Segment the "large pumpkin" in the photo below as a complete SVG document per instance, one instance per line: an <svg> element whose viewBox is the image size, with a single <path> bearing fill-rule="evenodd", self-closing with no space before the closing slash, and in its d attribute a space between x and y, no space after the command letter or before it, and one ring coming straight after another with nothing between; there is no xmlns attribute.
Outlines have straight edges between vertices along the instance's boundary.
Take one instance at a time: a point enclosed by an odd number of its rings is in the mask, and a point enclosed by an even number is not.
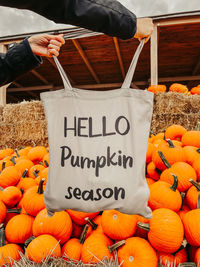
<svg viewBox="0 0 200 267"><path fill-rule="evenodd" d="M16 185L19 181L22 175L20 171L14 166L11 166L7 167L1 172L0 177L0 187L7 188L5 187Z"/></svg>

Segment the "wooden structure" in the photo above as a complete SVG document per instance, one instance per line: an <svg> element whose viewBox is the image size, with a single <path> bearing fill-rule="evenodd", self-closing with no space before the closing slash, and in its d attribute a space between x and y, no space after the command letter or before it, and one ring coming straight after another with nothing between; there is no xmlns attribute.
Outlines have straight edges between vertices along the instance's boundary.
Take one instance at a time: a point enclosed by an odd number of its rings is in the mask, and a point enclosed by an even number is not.
<svg viewBox="0 0 200 267"><path fill-rule="evenodd" d="M195 85L200 83L200 40L199 36L200 28L200 12L195 12L189 15L187 14L176 16L170 16L162 18L154 18L154 27L155 29L150 42L146 44L142 51L132 85L134 88L145 89L151 84L155 84L159 83L168 85L174 82L180 82L186 84L191 88ZM73 86L78 88L98 90L106 90L120 87L138 43L136 39L124 41L104 35L99 35L85 38L67 40L60 53L59 59L67 74ZM21 77L14 82L0 88L0 105L5 105L7 96L7 103L19 102L23 100L39 99L39 93L43 91L52 90L56 90L62 88L62 82L52 58L43 58L43 64L38 68ZM0 51L5 52L9 43L22 41L30 33L26 35L5 37L0 38ZM56 31L67 34L68 30Z"/></svg>

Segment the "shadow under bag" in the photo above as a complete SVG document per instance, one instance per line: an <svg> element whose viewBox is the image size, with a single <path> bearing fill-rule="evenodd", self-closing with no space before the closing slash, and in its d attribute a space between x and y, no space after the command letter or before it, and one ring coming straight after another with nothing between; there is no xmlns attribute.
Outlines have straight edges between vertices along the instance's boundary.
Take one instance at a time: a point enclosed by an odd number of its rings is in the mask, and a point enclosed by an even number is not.
<svg viewBox="0 0 200 267"><path fill-rule="evenodd" d="M115 209L128 214L138 214L151 219L152 213L147 204L149 192L145 177L145 164L147 147L153 108L153 94L145 90L130 89L132 79L138 59L140 53L144 44L143 40L138 47L134 56L122 87L118 89L107 91L95 91L73 88L57 58L54 58L64 84L64 89L52 92L46 92L41 94L41 98L44 105L48 126L48 130L50 153L50 160L49 173L45 193L45 204L49 215L53 215L54 212L69 209L86 212L93 212L110 209Z"/></svg>

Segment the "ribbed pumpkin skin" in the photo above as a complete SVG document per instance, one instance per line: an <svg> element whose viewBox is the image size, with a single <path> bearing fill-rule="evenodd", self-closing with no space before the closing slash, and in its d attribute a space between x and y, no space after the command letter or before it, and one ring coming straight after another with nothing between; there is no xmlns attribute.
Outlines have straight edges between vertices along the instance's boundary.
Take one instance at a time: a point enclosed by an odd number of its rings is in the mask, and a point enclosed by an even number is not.
<svg viewBox="0 0 200 267"><path fill-rule="evenodd" d="M197 156L194 161L192 167L193 165L193 167L196 172L197 176L197 179L200 183L200 156Z"/></svg>
<svg viewBox="0 0 200 267"><path fill-rule="evenodd" d="M37 185L36 181L34 180L37 180L32 178L26 177L25 178L21 178L19 182L16 186L17 188L25 190L24 191L24 193L30 188Z"/></svg>
<svg viewBox="0 0 200 267"><path fill-rule="evenodd" d="M124 245L118 249L117 254L119 262L121 265L119 266L126 267L153 267L157 267L158 265L158 259L155 251L149 243L149 242L141 238L137 237L132 237L125 240L125 245Z"/></svg>
<svg viewBox="0 0 200 267"><path fill-rule="evenodd" d="M80 244L79 239L73 238L69 240L63 245L62 250L62 256L63 256L65 260L69 260L69 257L71 260L80 261L81 257L82 248L83 244Z"/></svg>
<svg viewBox="0 0 200 267"><path fill-rule="evenodd" d="M200 131L187 131L183 136L181 142L182 140L183 146L194 146L198 148L200 148Z"/></svg>
<svg viewBox="0 0 200 267"><path fill-rule="evenodd" d="M150 195L148 203L150 208L153 210L160 208L167 208L176 212L180 210L182 203L182 199L180 194L178 190L174 191L170 189L171 185L168 183L163 181L159 181L151 185L150 190Z"/></svg>
<svg viewBox="0 0 200 267"><path fill-rule="evenodd" d="M153 211L153 217L150 221L150 230L148 234L148 237L149 241L154 248L159 251L168 253L172 253L178 250L182 243L184 234L183 224L182 224L181 220L177 214L173 211L168 209L162 208Z"/></svg>
<svg viewBox="0 0 200 267"><path fill-rule="evenodd" d="M33 235L37 237L38 236L44 234L48 234L54 236L60 243L61 244L65 243L70 237L72 232L72 222L70 217L68 213L64 211L58 212L57 212L51 217L50 218L47 214L47 210L43 208L37 215L34 221L33 226Z"/></svg>
<svg viewBox="0 0 200 267"><path fill-rule="evenodd" d="M8 149L4 149L0 150L0 160L6 157L7 156L9 156L13 154L14 152L14 150L10 148L6 148Z"/></svg>
<svg viewBox="0 0 200 267"><path fill-rule="evenodd" d="M182 138L182 137L187 131L183 126L175 124L174 124L170 126L166 129L165 134L165 139L178 140L179 142Z"/></svg>
<svg viewBox="0 0 200 267"><path fill-rule="evenodd" d="M197 152L197 149L199 148L192 146L184 146L183 149L185 153L186 158L186 162L192 166L197 156L198 157L200 154L200 153Z"/></svg>
<svg viewBox="0 0 200 267"><path fill-rule="evenodd" d="M160 174L156 171L156 167L153 161L151 161L147 166L147 171L148 177L155 180L159 180L160 178Z"/></svg>
<svg viewBox="0 0 200 267"><path fill-rule="evenodd" d="M189 189L192 185L189 181L191 179L193 179L195 181L197 180L197 176L195 171L193 167L188 164L184 162L176 162L178 163L174 163L171 168L167 169L161 173L160 180L163 181L164 181L172 185L174 181L174 179L172 175L172 173L176 175L178 178L178 185L177 189L181 192L184 192Z"/></svg>
<svg viewBox="0 0 200 267"><path fill-rule="evenodd" d="M104 257L107 257L107 259L111 259L113 256L114 255L110 253L107 247L112 245L112 241L105 235L100 233L94 232L96 233L91 234L85 241L82 248L82 253L81 258L84 264L85 263L98 262L102 260L103 260ZM95 256L95 257L93 256L94 254Z"/></svg>
<svg viewBox="0 0 200 267"><path fill-rule="evenodd" d="M22 197L22 193L21 193L20 189L14 186L10 186L6 188L3 191L2 198L1 198L4 203L8 208L12 208L13 207L19 202Z"/></svg>
<svg viewBox="0 0 200 267"><path fill-rule="evenodd" d="M21 247L19 245L15 244L8 244L0 248L0 266L4 266L8 262L10 267L13 264L14 260L16 261L20 260L20 256L19 252L23 253L23 251Z"/></svg>
<svg viewBox="0 0 200 267"><path fill-rule="evenodd" d="M45 147L43 146L38 146L31 148L27 154L27 157L32 161L36 163L38 162L42 162L44 156L48 153Z"/></svg>
<svg viewBox="0 0 200 267"><path fill-rule="evenodd" d="M34 165L32 161L28 159L21 159L16 163L15 167L23 174L23 172L26 170L24 169L28 169L28 170Z"/></svg>
<svg viewBox="0 0 200 267"><path fill-rule="evenodd" d="M194 259L194 261L197 265L199 267L200 261L200 248L197 248L195 252Z"/></svg>
<svg viewBox="0 0 200 267"><path fill-rule="evenodd" d="M51 255L51 257L57 258L61 257L61 249L60 245L56 239L50 235L42 235L38 237L37 237L32 241L29 244L26 249L25 256L31 260L38 263L42 263L40 262L45 259L47 256Z"/></svg>
<svg viewBox="0 0 200 267"><path fill-rule="evenodd" d="M19 181L22 175L20 171L14 166L10 166L6 168L1 172L0 177L0 187L7 188L5 187L16 185Z"/></svg>
<svg viewBox="0 0 200 267"><path fill-rule="evenodd" d="M4 203L0 200L0 222L1 224L4 220L6 216L7 209Z"/></svg>
<svg viewBox="0 0 200 267"><path fill-rule="evenodd" d="M25 242L28 238L32 236L32 227L34 219L33 217L25 214L19 214L10 219L6 226L5 231L5 235L7 240L11 243L17 243L21 244Z"/></svg>
<svg viewBox="0 0 200 267"><path fill-rule="evenodd" d="M73 222L79 225L83 225L87 223L85 219L85 218L90 217L88 218L92 219L100 213L98 212L94 213L90 213L80 212L69 209L68 211L67 209L67 211L71 218Z"/></svg>
<svg viewBox="0 0 200 267"><path fill-rule="evenodd" d="M181 263L187 262L188 259L186 249L183 249L178 252L177 252L175 256L171 254L160 252L158 252L158 256L159 262L161 261L164 266L168 266L169 265L175 267L176 267Z"/></svg>
<svg viewBox="0 0 200 267"><path fill-rule="evenodd" d="M199 192L195 186L193 186L187 191L186 196L186 200L187 204L190 208L191 209L196 209L197 206L198 196L200 192L200 190Z"/></svg>
<svg viewBox="0 0 200 267"><path fill-rule="evenodd" d="M199 225L200 219L200 209L195 209L197 210L192 210L185 214L184 218L183 219L184 228L185 232L185 236L189 244L193 246L200 246L200 229Z"/></svg>
<svg viewBox="0 0 200 267"><path fill-rule="evenodd" d="M118 212L120 211L112 210L108 210L103 212L102 217L102 228L104 233L110 238L116 240L120 240L125 239L131 236L135 233L137 225L137 216L135 215L129 215Z"/></svg>

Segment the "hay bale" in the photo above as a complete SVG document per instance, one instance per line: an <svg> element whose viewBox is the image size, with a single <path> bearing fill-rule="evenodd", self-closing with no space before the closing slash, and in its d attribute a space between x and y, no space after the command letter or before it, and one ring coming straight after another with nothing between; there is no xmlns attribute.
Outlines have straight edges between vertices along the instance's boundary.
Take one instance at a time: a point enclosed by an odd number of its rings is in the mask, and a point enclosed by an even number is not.
<svg viewBox="0 0 200 267"><path fill-rule="evenodd" d="M0 122L4 121L3 120L3 111L4 107L2 106L0 106Z"/></svg>

